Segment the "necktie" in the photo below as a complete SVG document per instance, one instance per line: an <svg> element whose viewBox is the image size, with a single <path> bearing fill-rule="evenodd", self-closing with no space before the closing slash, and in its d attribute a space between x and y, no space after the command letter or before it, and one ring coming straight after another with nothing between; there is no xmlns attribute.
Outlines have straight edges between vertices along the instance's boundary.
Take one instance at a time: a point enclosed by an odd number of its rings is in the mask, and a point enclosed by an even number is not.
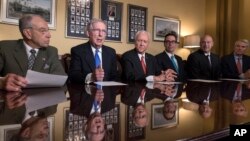
<svg viewBox="0 0 250 141"><path fill-rule="evenodd" d="M241 98L241 90L242 86L241 83L238 83L236 90L236 94L237 100L240 100Z"/></svg>
<svg viewBox="0 0 250 141"><path fill-rule="evenodd" d="M141 63L144 74L146 74L146 65L144 61L144 56L142 54L141 59Z"/></svg>
<svg viewBox="0 0 250 141"><path fill-rule="evenodd" d="M208 60L210 68L212 66L211 61L210 55L207 55Z"/></svg>
<svg viewBox="0 0 250 141"><path fill-rule="evenodd" d="M98 54L99 50L97 49L96 48L95 55L95 62L96 68L101 67L100 64L101 66L101 61Z"/></svg>
<svg viewBox="0 0 250 141"><path fill-rule="evenodd" d="M31 54L28 59L28 69L32 69L33 65L35 61L35 59L36 55L35 57L36 51L33 49L31 49L30 52Z"/></svg>
<svg viewBox="0 0 250 141"><path fill-rule="evenodd" d="M173 54L171 57L171 60L177 73L178 73L178 67L175 61L175 58Z"/></svg>
<svg viewBox="0 0 250 141"><path fill-rule="evenodd" d="M239 57L238 56L236 64L239 74L243 73L242 72L241 58Z"/></svg>
<svg viewBox="0 0 250 141"><path fill-rule="evenodd" d="M144 89L141 90L140 99L142 104L144 104L144 98L146 90Z"/></svg>
<svg viewBox="0 0 250 141"><path fill-rule="evenodd" d="M99 112L100 106L100 102L96 100L95 99L93 105L94 103L94 110L95 112Z"/></svg>

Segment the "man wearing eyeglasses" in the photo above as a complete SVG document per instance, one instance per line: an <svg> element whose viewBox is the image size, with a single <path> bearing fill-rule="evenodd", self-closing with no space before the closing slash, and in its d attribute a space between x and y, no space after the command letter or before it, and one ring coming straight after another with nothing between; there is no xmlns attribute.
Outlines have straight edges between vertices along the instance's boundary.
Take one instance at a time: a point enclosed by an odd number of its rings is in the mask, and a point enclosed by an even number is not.
<svg viewBox="0 0 250 141"><path fill-rule="evenodd" d="M83 84L85 83L88 84L92 82L99 81L112 81L117 80L117 69L116 54L115 50L110 47L103 45L107 34L107 27L105 22L99 19L92 19L88 25L87 26L87 34L90 40L86 43L82 44L76 46L71 49L71 59L69 71L69 78L71 82Z"/></svg>
<svg viewBox="0 0 250 141"><path fill-rule="evenodd" d="M220 69L220 60L219 56L211 52L214 42L213 43L213 38L209 35L205 35L201 38L200 45L200 49L195 52L194 52L188 56L187 63L187 72L189 79L199 79L214 80L218 80L220 77L221 72Z"/></svg>
<svg viewBox="0 0 250 141"><path fill-rule="evenodd" d="M57 48L49 46L51 35L49 31L48 24L45 19L38 15L32 15L28 14L30 15L25 15L19 19L19 29L23 39L16 40L12 40L0 41L0 76L3 76L0 79L0 88L10 91L19 91L26 86L27 82L25 78L26 74L29 69L32 70L44 73L63 75L65 75L65 72L60 61L59 61Z"/></svg>
<svg viewBox="0 0 250 141"><path fill-rule="evenodd" d="M161 70L166 70L170 69L176 72L177 76L175 79L175 81L185 81L186 75L184 68L184 66L183 61L181 57L175 54L174 53L177 47L177 36L176 32L172 31L165 35L164 44L165 50L161 53L157 55L156 54L156 58Z"/></svg>

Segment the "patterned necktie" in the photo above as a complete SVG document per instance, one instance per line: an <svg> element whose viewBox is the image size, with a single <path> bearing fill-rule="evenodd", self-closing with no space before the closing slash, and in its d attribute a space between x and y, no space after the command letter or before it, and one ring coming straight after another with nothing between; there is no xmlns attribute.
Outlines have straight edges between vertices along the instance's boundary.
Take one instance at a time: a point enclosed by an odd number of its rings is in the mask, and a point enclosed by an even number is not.
<svg viewBox="0 0 250 141"><path fill-rule="evenodd" d="M97 49L96 48L95 55L95 62L96 68L101 67L101 62L100 58L98 54L99 50Z"/></svg>
<svg viewBox="0 0 250 141"><path fill-rule="evenodd" d="M144 61L144 56L142 54L141 59L141 61L140 59L142 67L144 74L146 74L146 65Z"/></svg>
<svg viewBox="0 0 250 141"><path fill-rule="evenodd" d="M33 68L33 64L34 64L36 56L35 57L36 51L33 49L31 49L30 52L31 53L28 59L28 69L32 69Z"/></svg>
<svg viewBox="0 0 250 141"><path fill-rule="evenodd" d="M242 71L241 58L239 57L238 56L236 64L239 75L240 73L241 75Z"/></svg>
<svg viewBox="0 0 250 141"><path fill-rule="evenodd" d="M173 64L176 71L178 74L178 67L175 61L175 58L173 54L171 57L172 64Z"/></svg>

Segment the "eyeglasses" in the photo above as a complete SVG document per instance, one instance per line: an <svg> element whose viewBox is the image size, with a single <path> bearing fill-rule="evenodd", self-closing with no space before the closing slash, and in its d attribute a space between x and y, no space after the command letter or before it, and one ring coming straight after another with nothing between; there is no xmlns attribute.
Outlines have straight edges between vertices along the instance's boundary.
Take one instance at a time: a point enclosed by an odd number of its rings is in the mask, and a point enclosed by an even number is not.
<svg viewBox="0 0 250 141"><path fill-rule="evenodd" d="M167 40L163 41L168 44L177 44L177 41L173 40L174 41Z"/></svg>
<svg viewBox="0 0 250 141"><path fill-rule="evenodd" d="M96 33L100 33L105 34L107 33L107 31L103 29L92 29L92 32Z"/></svg>

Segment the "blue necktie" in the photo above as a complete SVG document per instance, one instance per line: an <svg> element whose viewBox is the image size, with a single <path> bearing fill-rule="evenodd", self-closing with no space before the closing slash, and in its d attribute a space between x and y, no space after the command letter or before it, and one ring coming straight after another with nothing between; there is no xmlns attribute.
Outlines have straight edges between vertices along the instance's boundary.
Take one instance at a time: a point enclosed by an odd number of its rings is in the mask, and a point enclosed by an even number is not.
<svg viewBox="0 0 250 141"><path fill-rule="evenodd" d="M101 61L98 54L99 51L100 50L96 49L95 56L95 62L96 68L100 67L101 63Z"/></svg>
<svg viewBox="0 0 250 141"><path fill-rule="evenodd" d="M171 57L171 60L177 73L178 73L178 67L175 61L175 58L173 54Z"/></svg>

